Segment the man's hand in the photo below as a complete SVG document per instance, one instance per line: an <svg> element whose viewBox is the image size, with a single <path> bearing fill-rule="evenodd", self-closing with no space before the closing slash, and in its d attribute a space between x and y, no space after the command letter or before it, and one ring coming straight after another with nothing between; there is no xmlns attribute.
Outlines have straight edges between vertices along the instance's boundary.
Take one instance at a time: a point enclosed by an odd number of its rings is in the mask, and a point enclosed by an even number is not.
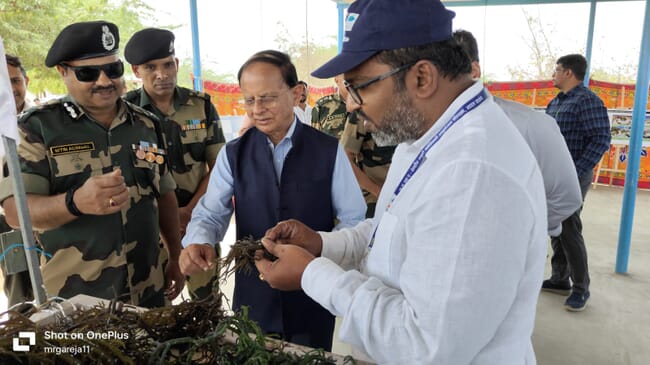
<svg viewBox="0 0 650 365"><path fill-rule="evenodd" d="M182 274L190 276L199 272L211 269L215 264L216 256L214 247L208 244L191 244L182 250L180 255L179 262L180 270Z"/></svg>
<svg viewBox="0 0 650 365"><path fill-rule="evenodd" d="M86 180L82 186L74 192L74 203L83 214L101 215L113 214L126 207L129 202L129 193L120 169L117 169L112 172L97 176L93 176Z"/></svg>
<svg viewBox="0 0 650 365"><path fill-rule="evenodd" d="M178 208L179 216L180 228L181 236L184 236L186 231L187 226L191 218L192 213L192 209L191 209L186 206L187 207L180 207Z"/></svg>
<svg viewBox="0 0 650 365"><path fill-rule="evenodd" d="M297 290L301 289L301 280L305 269L310 262L316 257L303 248L295 245L285 244L278 244L266 238L262 239L264 247L272 254L279 258L274 261L270 261L260 254L256 256L255 264L260 274L260 279L267 282L273 288L281 290Z"/></svg>
<svg viewBox="0 0 650 365"><path fill-rule="evenodd" d="M300 246L308 251L315 256L320 256L322 249L322 240L319 234L298 220L292 219L285 221L279 222L276 226L266 231L265 238L280 244L288 244Z"/></svg>
<svg viewBox="0 0 650 365"><path fill-rule="evenodd" d="M166 289L165 294L170 301L177 297L181 292L185 284L185 276L181 272L179 268L179 264L177 261L169 260L166 267L165 272L165 277Z"/></svg>

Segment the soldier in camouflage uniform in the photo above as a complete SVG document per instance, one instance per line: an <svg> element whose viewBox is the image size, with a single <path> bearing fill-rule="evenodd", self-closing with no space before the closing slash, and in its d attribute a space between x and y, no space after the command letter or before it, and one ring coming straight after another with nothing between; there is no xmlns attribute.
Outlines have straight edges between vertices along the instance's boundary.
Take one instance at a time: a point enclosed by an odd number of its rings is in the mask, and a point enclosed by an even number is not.
<svg viewBox="0 0 650 365"><path fill-rule="evenodd" d="M312 126L339 139L347 154L358 182L362 190L367 205L366 218L373 217L378 196L384 181L394 153L395 146L382 147L376 146L371 134L365 131L363 123L354 112L350 113L347 111L345 101L348 95L344 85L342 75L337 75L335 79L339 93L326 96L317 101L312 112Z"/></svg>
<svg viewBox="0 0 650 365"><path fill-rule="evenodd" d="M366 218L370 218L374 216L375 209L378 196L387 174L395 148L395 146L377 146L370 132L366 132L363 122L360 122L358 118L350 118L346 124L341 136L340 142L347 154L358 182L362 190L367 205Z"/></svg>
<svg viewBox="0 0 650 365"><path fill-rule="evenodd" d="M347 121L352 120L356 122L358 119L355 113L349 113L346 108L345 100L347 99L347 92L343 84L342 74L334 78L338 88L338 93L322 97L316 102L312 110L311 126L340 140Z"/></svg>
<svg viewBox="0 0 650 365"><path fill-rule="evenodd" d="M218 153L225 141L218 114L210 99L209 95L177 86L178 60L175 56L174 41L174 34L168 30L153 28L147 28L135 33L125 46L125 58L131 64L134 74L142 80L144 87L128 92L125 99L155 114L161 121L168 140L168 159L172 175L177 185L176 194L179 206L180 227L182 236L191 217L192 211L206 190L210 171L213 167ZM204 299L210 294L218 282L216 264L213 269L188 277L187 283L191 299Z"/></svg>
<svg viewBox="0 0 650 365"><path fill-rule="evenodd" d="M18 151L31 219L42 249L50 256L43 258L41 266L45 288L48 294L67 298L81 293L107 299L118 298L125 302L146 307L163 306L166 293L169 300L179 294L184 284L177 261L180 250L180 239L176 198L174 192L175 184L168 170L164 168L166 157L162 130L156 117L147 111L121 100L123 89L123 65L118 56L119 34L116 25L103 21L74 23L61 31L49 51L45 62L48 67L56 67L68 89L69 95L23 114L19 120L20 143ZM0 184L0 198L9 224L14 227L19 226L10 178L5 177ZM161 232L171 258L164 273L159 257L159 236Z"/></svg>

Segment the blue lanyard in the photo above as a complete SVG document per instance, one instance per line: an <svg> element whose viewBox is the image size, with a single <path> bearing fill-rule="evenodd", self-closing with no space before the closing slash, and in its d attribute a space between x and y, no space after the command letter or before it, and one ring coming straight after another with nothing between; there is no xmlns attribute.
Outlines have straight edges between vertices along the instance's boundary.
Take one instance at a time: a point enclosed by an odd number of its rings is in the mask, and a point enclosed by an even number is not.
<svg viewBox="0 0 650 365"><path fill-rule="evenodd" d="M450 128L464 116L484 102L487 98L487 93L484 87L480 92L460 107L438 132L429 140L418 154L407 170L405 174L396 188L389 202L386 207L385 212L387 211L405 186L415 174L426 160L426 155L431 148L443 137ZM372 248L377 230L378 223L374 231L368 247Z"/></svg>

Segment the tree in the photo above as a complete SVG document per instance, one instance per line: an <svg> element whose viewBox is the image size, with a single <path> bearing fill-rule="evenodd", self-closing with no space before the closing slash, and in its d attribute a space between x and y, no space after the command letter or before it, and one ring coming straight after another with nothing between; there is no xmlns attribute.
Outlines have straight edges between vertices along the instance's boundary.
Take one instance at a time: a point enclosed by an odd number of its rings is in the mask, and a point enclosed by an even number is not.
<svg viewBox="0 0 650 365"><path fill-rule="evenodd" d="M526 44L531 51L529 64L523 66L519 65L506 67L512 79L516 81L525 80L545 80L550 79L555 69L557 59L559 58L550 40L557 39L554 31L555 27L553 24L543 24L538 16L532 16L522 8L528 27L529 33L529 37L523 37ZM631 63L618 64L615 68L592 67L590 70L590 78L596 80L617 83L635 84L636 80L637 66ZM581 49L576 52L583 54L585 53L585 49Z"/></svg>
<svg viewBox="0 0 650 365"><path fill-rule="evenodd" d="M530 34L530 38L523 38L530 51L530 60L528 64L524 66L518 65L506 67L512 79L516 81L523 80L540 80L549 79L553 72L555 67L555 63L557 59L554 48L550 41L554 36L553 27L542 24L540 18L532 16L522 8Z"/></svg>
<svg viewBox="0 0 650 365"><path fill-rule="evenodd" d="M35 93L40 93L46 91L59 94L65 93L65 88L54 68L48 68L43 64L48 51L55 38L64 26L75 22L97 20L101 19L113 22L119 26L121 48L134 32L143 28L142 21L153 17L153 9L141 0L124 0L120 1L102 0L6 0L0 3L0 31L7 53L19 56L23 62L30 78L29 90Z"/></svg>
<svg viewBox="0 0 650 365"><path fill-rule="evenodd" d="M318 67L326 62L338 53L335 36L331 38L332 43L328 45L317 44L313 39L306 36L301 37L301 40L297 41L291 36L283 23L279 22L277 24L280 30L275 37L275 41L279 49L290 55L295 66L299 77L311 86L321 87L328 86L333 86L332 80L324 80L311 77L310 73Z"/></svg>

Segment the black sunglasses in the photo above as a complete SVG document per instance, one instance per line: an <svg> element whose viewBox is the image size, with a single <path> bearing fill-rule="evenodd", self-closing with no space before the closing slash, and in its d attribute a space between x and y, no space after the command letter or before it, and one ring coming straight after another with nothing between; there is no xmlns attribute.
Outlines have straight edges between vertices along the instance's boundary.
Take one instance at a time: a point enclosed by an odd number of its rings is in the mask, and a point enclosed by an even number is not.
<svg viewBox="0 0 650 365"><path fill-rule="evenodd" d="M122 60L115 62L101 65L79 66L72 66L68 64L62 63L62 66L73 70L78 81L83 82L93 82L98 79L102 71L111 79L115 79L123 76L124 72L124 66Z"/></svg>

